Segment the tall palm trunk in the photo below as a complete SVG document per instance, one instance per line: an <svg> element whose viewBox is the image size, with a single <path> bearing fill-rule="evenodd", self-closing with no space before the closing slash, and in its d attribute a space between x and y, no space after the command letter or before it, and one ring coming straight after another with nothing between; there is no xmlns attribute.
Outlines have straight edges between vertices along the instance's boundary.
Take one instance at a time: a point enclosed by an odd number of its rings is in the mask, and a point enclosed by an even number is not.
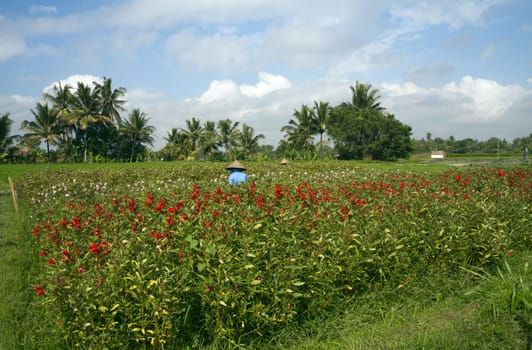
<svg viewBox="0 0 532 350"><path fill-rule="evenodd" d="M50 151L49 142L47 138L46 142L47 156L48 163L50 163Z"/></svg>
<svg viewBox="0 0 532 350"><path fill-rule="evenodd" d="M322 160L322 137L323 133L320 133L320 142L319 155L319 159Z"/></svg>
<svg viewBox="0 0 532 350"><path fill-rule="evenodd" d="M136 143L133 139L132 146L130 159L130 163L134 162L133 161L135 146Z"/></svg>
<svg viewBox="0 0 532 350"><path fill-rule="evenodd" d="M84 139L84 146L83 144L84 148L84 163L88 162L87 161L87 151L88 147L87 142L88 137L87 136L87 132L85 131L83 139Z"/></svg>

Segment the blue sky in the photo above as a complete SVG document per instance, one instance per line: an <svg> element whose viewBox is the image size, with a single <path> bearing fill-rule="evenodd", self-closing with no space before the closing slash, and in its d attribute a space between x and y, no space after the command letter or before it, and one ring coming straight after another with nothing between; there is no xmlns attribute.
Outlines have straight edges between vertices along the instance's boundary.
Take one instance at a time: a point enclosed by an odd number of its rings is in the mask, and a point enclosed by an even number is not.
<svg viewBox="0 0 532 350"><path fill-rule="evenodd" d="M128 109L141 108L156 128L155 150L164 146L164 138L172 128L186 127L185 120L196 117L203 121L229 118L250 125L267 137L263 143L276 145L283 135L280 130L303 104L313 105L314 101L324 101L334 105L351 100L350 87L357 81L370 84L380 92L382 105L400 121L411 126L415 138L425 137L429 131L434 137L474 138L481 141L493 136L510 140L532 134L532 2L528 0L381 0L369 1L347 0L316 1L312 0L194 0L32 1L19 0L0 2L0 114L9 113L15 123L11 130L17 134L21 121L33 119L30 110L41 100L42 93L59 81L75 86L77 81L89 83L110 77L114 86L127 88Z"/></svg>

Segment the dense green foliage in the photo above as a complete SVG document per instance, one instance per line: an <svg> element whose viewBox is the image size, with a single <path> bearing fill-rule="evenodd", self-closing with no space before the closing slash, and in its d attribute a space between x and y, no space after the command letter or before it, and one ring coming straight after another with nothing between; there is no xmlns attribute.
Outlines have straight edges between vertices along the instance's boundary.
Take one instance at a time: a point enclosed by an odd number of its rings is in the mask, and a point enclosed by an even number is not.
<svg viewBox="0 0 532 350"><path fill-rule="evenodd" d="M313 109L303 104L300 111L294 110L294 119L290 119L287 125L282 127L281 131L285 132L285 139L280 142L279 153L295 157L297 153L311 154L317 150L314 144L314 136L319 134L319 159L323 159L323 151L324 145L323 136L325 132L334 145L329 148L328 157L348 160L369 158L375 160L396 160L400 158L408 158L413 150L411 135L411 128L395 119L394 115L389 113L380 105L378 91L372 88L370 84L362 84L357 81L355 87L351 86L352 97L350 102L346 102L334 107L330 107L328 102L315 101Z"/></svg>
<svg viewBox="0 0 532 350"><path fill-rule="evenodd" d="M339 159L359 159L369 158L375 160L385 160L392 161L402 158L408 158L412 152L411 131L410 127L401 123L392 115L383 113L376 110L360 110L350 105L342 105L335 108L331 113L331 117L329 123L329 134L335 139L335 150L338 154Z"/></svg>
<svg viewBox="0 0 532 350"><path fill-rule="evenodd" d="M488 269L515 251L530 251L530 170L526 168L475 168L438 173L382 172L341 162L327 162L325 167L313 163L297 164L273 169L265 164L249 164L250 182L243 186L228 186L223 170L208 164L135 170L48 171L19 178L18 188L22 197L32 202L33 233L42 272L34 281L36 313L47 316L41 320L40 333L66 340L63 347L135 347L144 345L159 349L214 344L218 346L257 346L257 338L267 342L282 329L311 322L332 310L344 307L364 296L368 291L383 288L405 290L428 275L480 268ZM529 306L519 303L519 310Z"/></svg>
<svg viewBox="0 0 532 350"><path fill-rule="evenodd" d="M2 157L5 151L11 142L12 140L10 136L10 134L11 126L13 122L9 117L9 113L4 113L0 118L0 157Z"/></svg>

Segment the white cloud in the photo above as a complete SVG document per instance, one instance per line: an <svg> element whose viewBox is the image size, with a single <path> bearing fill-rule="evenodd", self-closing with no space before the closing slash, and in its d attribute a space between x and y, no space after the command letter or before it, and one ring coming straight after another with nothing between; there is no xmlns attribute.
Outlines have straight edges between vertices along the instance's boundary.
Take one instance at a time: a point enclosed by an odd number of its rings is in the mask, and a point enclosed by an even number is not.
<svg viewBox="0 0 532 350"><path fill-rule="evenodd" d="M446 64L433 64L420 67L411 71L407 73L408 80L412 80L415 82L431 81L435 79L441 79L445 78L451 74L454 70L453 66Z"/></svg>
<svg viewBox="0 0 532 350"><path fill-rule="evenodd" d="M262 98L277 90L287 89L291 87L290 81L281 75L277 75L264 72L258 72L259 81L254 85L243 84L239 86L232 80L228 79L222 80L215 80L211 82L208 89L198 98L196 100L202 104L221 103L232 103L238 101L244 102L244 99L249 98Z"/></svg>
<svg viewBox="0 0 532 350"><path fill-rule="evenodd" d="M28 96L17 95L13 94L14 95L6 96L0 95L0 105L2 109L0 111L0 115L3 115L5 113L9 113L9 118L14 121L11 127L11 135L22 134L25 133L19 129L20 126L24 120L31 120L33 117L30 111L32 109L34 109L36 102L37 104L38 99L34 97Z"/></svg>
<svg viewBox="0 0 532 350"><path fill-rule="evenodd" d="M527 31L532 31L532 24L528 23L527 24L523 24L520 28L520 30Z"/></svg>
<svg viewBox="0 0 532 350"><path fill-rule="evenodd" d="M528 83L532 84L532 78L528 78L527 82L528 80Z"/></svg>
<svg viewBox="0 0 532 350"><path fill-rule="evenodd" d="M491 58L493 55L495 50L493 46L488 46L488 47L484 49L481 55L481 58L484 60Z"/></svg>
<svg viewBox="0 0 532 350"><path fill-rule="evenodd" d="M445 85L443 91L453 92L468 97L471 101L463 106L473 114L470 117L480 121L490 121L499 118L516 102L528 93L522 87L509 85L504 86L499 84L495 81L483 79L474 79L469 76L465 76L458 85L453 82ZM468 118L468 116L463 117Z"/></svg>
<svg viewBox="0 0 532 350"><path fill-rule="evenodd" d="M165 95L159 92L154 92L148 91L144 89L135 89L127 93L127 97L134 100L151 101L157 101L157 102L163 99Z"/></svg>
<svg viewBox="0 0 532 350"><path fill-rule="evenodd" d="M76 89L78 83L82 83L89 86L93 86L93 83L96 82L100 84L103 82L103 78L92 75L84 75L78 74L80 75L72 75L67 78L53 83L47 86L43 89L43 93L48 93L52 91L53 87L58 85L60 83L63 87L67 85L71 86L74 89Z"/></svg>
<svg viewBox="0 0 532 350"><path fill-rule="evenodd" d="M411 6L404 6L400 3L395 5L391 12L393 16L401 22L409 23L420 27L447 24L452 29L456 29L461 27L466 23L481 24L483 14L492 7L496 5L506 3L506 0L492 0L488 1L478 0L450 0L441 2L429 1L420 1Z"/></svg>
<svg viewBox="0 0 532 350"><path fill-rule="evenodd" d="M50 14L53 13L57 13L57 8L53 6L36 5L32 5L29 9L29 12L33 14L42 13Z"/></svg>
<svg viewBox="0 0 532 350"><path fill-rule="evenodd" d="M393 46L396 40L402 35L407 34L409 29L386 32L373 40L362 46L356 47L351 51L347 51L347 55L339 60L329 68L329 74L335 76L344 76L350 73L361 73L370 71L380 67L389 66L396 58L388 53Z"/></svg>
<svg viewBox="0 0 532 350"><path fill-rule="evenodd" d="M203 93L198 99L199 102L203 104L208 104L216 102L229 102L239 97L240 93L239 89L235 82L231 80L228 79L224 80L215 80L210 83L208 90Z"/></svg>
<svg viewBox="0 0 532 350"><path fill-rule="evenodd" d="M526 111L532 100L532 90L527 90L519 86L511 85L503 85L491 80L473 78L469 76L464 76L459 83L452 82L444 85L440 88L423 88L413 83L395 84L383 84L378 87L382 93L382 104L401 121L412 126L415 138L423 137L425 132L430 132L436 136L447 137L452 135L459 138L472 137L486 138L494 136L508 137L510 139L516 135L526 136L532 129L532 120Z"/></svg>
<svg viewBox="0 0 532 350"><path fill-rule="evenodd" d="M228 71L239 69L252 62L251 57L255 43L255 38L251 35L225 35L218 33L210 35L200 35L191 31L184 31L171 36L166 43L166 48L170 54L175 56L180 64L183 65L183 69L190 68L201 71Z"/></svg>
<svg viewBox="0 0 532 350"><path fill-rule="evenodd" d="M248 85L241 85L240 88L241 93L249 97L256 97L260 98L276 90L282 89L286 89L291 87L290 81L284 77L280 75L276 75L263 72L258 73L259 78L259 82L254 86Z"/></svg>
<svg viewBox="0 0 532 350"><path fill-rule="evenodd" d="M14 94L10 96L14 101L17 105L28 106L33 105L31 104L35 103L35 98L30 96L23 96Z"/></svg>
<svg viewBox="0 0 532 350"><path fill-rule="evenodd" d="M435 102L434 109L440 108L452 110L461 110L456 114L445 117L465 121L475 121L481 123L491 122L502 119L510 107L531 92L519 86L509 85L501 85L494 81L483 79L475 79L469 76L464 76L458 84L454 82L446 84L440 89L433 88L427 89L410 82L402 84L381 84L381 91L389 98L392 105L396 103L405 104L410 104L412 108L420 107L429 100Z"/></svg>
<svg viewBox="0 0 532 350"><path fill-rule="evenodd" d="M0 63L8 60L17 55L22 53L26 50L26 46L24 40L18 36L0 32Z"/></svg>

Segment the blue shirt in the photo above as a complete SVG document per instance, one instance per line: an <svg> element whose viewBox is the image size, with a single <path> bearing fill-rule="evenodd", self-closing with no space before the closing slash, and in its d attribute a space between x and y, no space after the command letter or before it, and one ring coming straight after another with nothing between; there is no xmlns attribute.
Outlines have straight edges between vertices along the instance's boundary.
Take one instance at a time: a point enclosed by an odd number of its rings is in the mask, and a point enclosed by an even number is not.
<svg viewBox="0 0 532 350"><path fill-rule="evenodd" d="M243 172L237 169L232 169L229 178L229 184L238 184L238 183L247 181L247 175Z"/></svg>

